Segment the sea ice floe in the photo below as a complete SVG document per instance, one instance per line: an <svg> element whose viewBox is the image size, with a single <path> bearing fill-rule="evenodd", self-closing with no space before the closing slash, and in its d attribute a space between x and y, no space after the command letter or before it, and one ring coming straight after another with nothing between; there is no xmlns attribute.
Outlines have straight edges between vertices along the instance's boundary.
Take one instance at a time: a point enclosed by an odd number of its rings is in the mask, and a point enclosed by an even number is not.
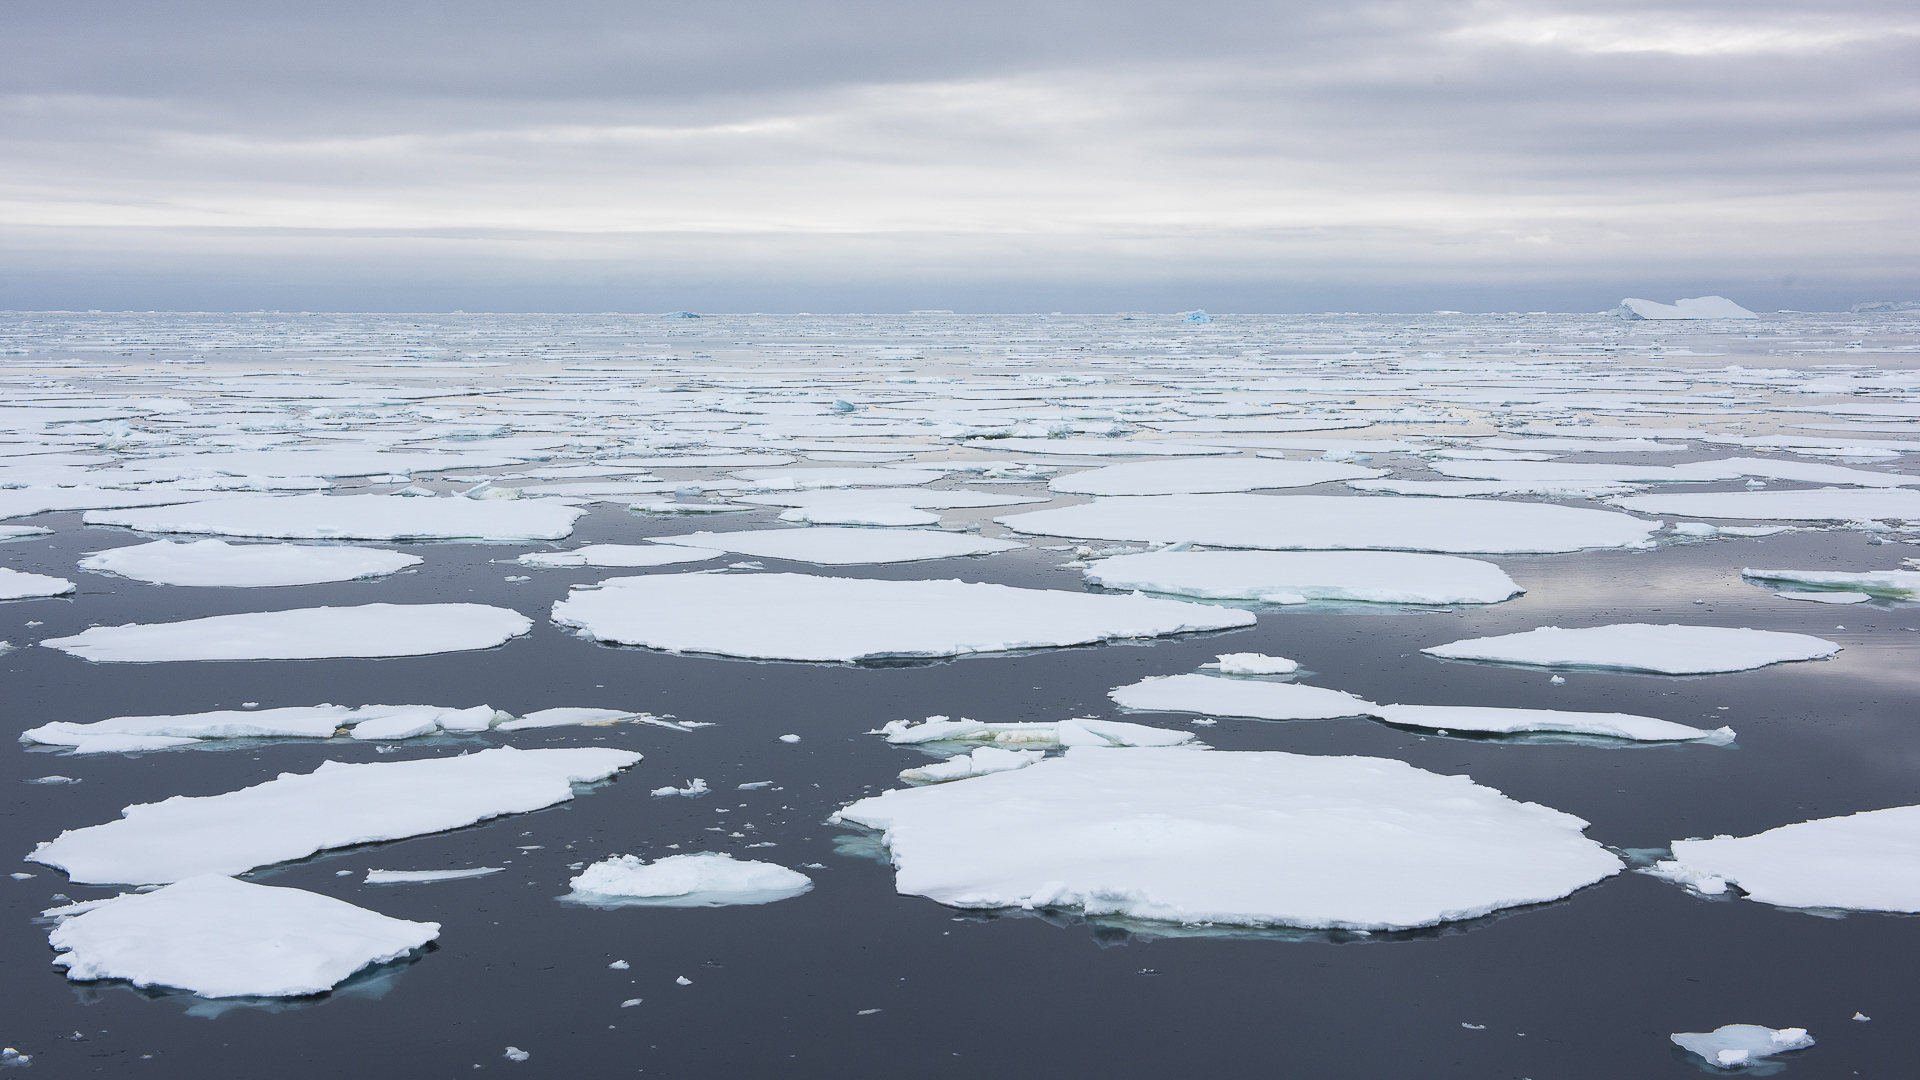
<svg viewBox="0 0 1920 1080"><path fill-rule="evenodd" d="M641 760L641 754L608 748L518 749L495 748L468 755L395 762L357 763L325 762L312 774L283 773L269 782L213 796L175 798L123 808L121 820L70 831L38 846L27 859L62 869L77 883L168 883L204 874L234 874L336 848L448 830L506 814L532 811L573 798L573 784L600 781Z"/></svg>
<svg viewBox="0 0 1920 1080"><path fill-rule="evenodd" d="M1275 549L1357 549L1484 553L1546 553L1610 547L1645 547L1661 524L1610 511L1543 504L1484 501L1293 495L1222 494L1103 498L1089 504L1010 515L995 520L1022 533L1123 541L1190 542L1214 546Z"/></svg>
<svg viewBox="0 0 1920 1080"><path fill-rule="evenodd" d="M193 542L175 542L163 540L93 553L78 561L80 568L107 572L136 580L179 586L267 587L353 580L390 574L424 561L417 556L385 550L343 546L320 546L285 544L234 544L212 539Z"/></svg>
<svg viewBox="0 0 1920 1080"><path fill-rule="evenodd" d="M8 568L0 568L0 600L11 600L50 597L74 592L76 587L73 582L62 578L19 571Z"/></svg>
<svg viewBox="0 0 1920 1080"><path fill-rule="evenodd" d="M854 490L824 490L744 494L738 497L739 502L788 507L780 516L783 521L829 525L908 526L938 523L939 515L927 511L935 509L1008 505L1048 501L1038 497L940 489L865 488Z"/></svg>
<svg viewBox="0 0 1920 1080"><path fill-rule="evenodd" d="M428 871L400 871L376 869L369 869L364 880L364 884L400 884L425 883L481 877L501 872L505 868L495 867L479 867L464 869Z"/></svg>
<svg viewBox="0 0 1920 1080"><path fill-rule="evenodd" d="M639 719L653 719L652 714L625 710L567 707L534 711L516 719L508 719L496 725L495 730L510 731L576 725L598 726Z"/></svg>
<svg viewBox="0 0 1920 1080"><path fill-rule="evenodd" d="M725 852L701 852L670 856L648 863L634 855L619 855L594 863L569 882L573 892L564 899L592 906L710 907L763 904L800 895L812 887L811 879L795 870L762 861L738 860Z"/></svg>
<svg viewBox="0 0 1920 1080"><path fill-rule="evenodd" d="M1297 684L1191 674L1153 677L1109 691L1109 697L1122 707L1140 711L1192 713L1214 716L1247 717L1268 720L1303 720L1378 715L1380 706L1345 692Z"/></svg>
<svg viewBox="0 0 1920 1080"><path fill-rule="evenodd" d="M1646 871L1711 895L1723 893L1729 883L1738 886L1749 899L1788 908L1833 909L1907 913L1920 912L1920 806L1904 806L1790 824L1745 837L1720 836L1671 842L1672 860L1661 861Z"/></svg>
<svg viewBox="0 0 1920 1080"><path fill-rule="evenodd" d="M1537 495L1554 498L1593 498L1630 493L1639 490L1638 486L1626 483L1568 480L1512 481L1482 481L1460 480L1432 481L1392 479L1349 481L1347 486L1366 492L1412 496L1459 498L1488 496Z"/></svg>
<svg viewBox="0 0 1920 1080"><path fill-rule="evenodd" d="M1022 746L1198 746L1190 732L1085 717L1053 722L986 723L964 718L956 720L936 714L917 724L902 720L889 722L875 733L883 735L889 743L915 745L934 743L980 742Z"/></svg>
<svg viewBox="0 0 1920 1080"><path fill-rule="evenodd" d="M1871 490L1822 488L1809 490L1778 491L1692 492L1626 496L1611 500L1614 505L1644 513L1755 520L1829 520L1842 521L1889 520L1920 521L1920 491L1883 489Z"/></svg>
<svg viewBox="0 0 1920 1080"><path fill-rule="evenodd" d="M1078 747L1026 768L952 783L892 791L851 804L832 819L880 830L897 871L897 891L962 908L1079 908L1085 913L1177 922L1400 931L1486 915L1502 908L1551 901L1620 871L1621 861L1581 834L1585 821L1536 804L1517 802L1464 776L1441 776L1389 759L1276 753Z"/></svg>
<svg viewBox="0 0 1920 1080"><path fill-rule="evenodd" d="M1285 552L1263 551L1198 552L1184 551L1119 555L1096 562L1083 573L1090 583L1113 589L1137 590L1206 599L1252 600L1294 605L1316 599L1408 604L1491 604L1524 592L1502 569L1491 563L1452 556L1393 552Z"/></svg>
<svg viewBox="0 0 1920 1080"><path fill-rule="evenodd" d="M1741 573L1745 579L1766 582L1777 582L1837 590L1839 594L1860 593L1897 599L1920 599L1920 570L1902 570L1855 572L1827 571L1775 570L1746 568Z"/></svg>
<svg viewBox="0 0 1920 1080"><path fill-rule="evenodd" d="M1382 476L1387 470L1321 461L1292 461L1240 458L1193 461L1152 461L1101 467L1057 478L1048 485L1051 490L1063 493L1114 496L1139 496L1250 491L1256 489L1293 487Z"/></svg>
<svg viewBox="0 0 1920 1080"><path fill-rule="evenodd" d="M232 499L144 509L89 510L83 519L87 524L115 525L144 532L193 533L264 538L401 540L412 539L557 540L570 535L575 520L587 511L552 500L433 498L364 494L349 496L305 496Z"/></svg>
<svg viewBox="0 0 1920 1080"><path fill-rule="evenodd" d="M1463 640L1423 649L1423 653L1442 658L1551 667L1575 667L1679 675L1743 671L1783 662L1828 658L1842 650L1839 644L1804 634L1725 627L1626 623L1583 628L1542 627L1528 632Z"/></svg>
<svg viewBox="0 0 1920 1080"><path fill-rule="evenodd" d="M1848 605L1869 602L1874 598L1869 594L1856 592L1819 591L1811 592L1781 591L1774 594L1777 598L1836 605Z"/></svg>
<svg viewBox="0 0 1920 1080"><path fill-rule="evenodd" d="M48 938L58 953L52 963L65 967L70 980L124 979L136 986L182 988L205 998L302 996L326 992L363 967L398 959L438 937L441 925L390 918L335 898L299 889L264 886L210 873L187 878L160 889L57 908L45 913L60 920Z"/></svg>
<svg viewBox="0 0 1920 1080"><path fill-rule="evenodd" d="M656 544L682 546L829 565L894 562L982 555L1027 547L1023 543L962 534L916 530L821 526L786 529L747 530L721 533L706 532L649 538Z"/></svg>
<svg viewBox="0 0 1920 1080"><path fill-rule="evenodd" d="M596 544L559 552L533 552L520 555L516 561L525 566L552 568L588 566L607 568L644 567L703 561L723 555L723 551L658 545Z"/></svg>
<svg viewBox="0 0 1920 1080"><path fill-rule="evenodd" d="M1730 744L1736 733L1729 727L1707 730L1650 717L1629 714L1463 706L1395 705L1380 706L1374 713L1387 723L1425 729L1482 734L1556 733L1586 735L1645 742L1695 741L1719 745Z"/></svg>
<svg viewBox="0 0 1920 1080"><path fill-rule="evenodd" d="M410 656L492 648L529 631L533 621L513 610L478 604L370 604L351 607L323 607L217 616L167 623L94 627L69 637L43 640L40 644L95 662L149 662L195 660L246 660Z"/></svg>
<svg viewBox="0 0 1920 1080"><path fill-rule="evenodd" d="M1300 666L1296 661L1286 658L1249 652L1242 653L1218 654L1216 662L1199 665L1201 668L1214 670L1224 675L1255 676L1291 674L1298 671Z"/></svg>
<svg viewBox="0 0 1920 1080"><path fill-rule="evenodd" d="M1723 1026L1709 1033L1672 1033L1669 1038L1673 1043L1703 1059L1716 1069L1732 1070L1762 1063L1764 1059L1773 1055L1816 1045L1815 1041L1804 1028L1773 1029L1759 1025L1734 1024Z"/></svg>
<svg viewBox="0 0 1920 1080"><path fill-rule="evenodd" d="M899 773L899 778L908 782L940 783L1027 767L1045 758L1044 750L1009 750L996 747L980 747L970 752L960 754L938 763L906 769Z"/></svg>
<svg viewBox="0 0 1920 1080"><path fill-rule="evenodd" d="M1257 621L1251 614L1233 609L1132 596L1102 596L947 580L874 580L790 574L664 574L610 579L590 588L578 588L552 608L555 622L579 628L596 640L681 652L710 653L758 659L842 662L891 657L940 657L1081 644L1248 626Z"/></svg>
<svg viewBox="0 0 1920 1080"><path fill-rule="evenodd" d="M1078 456L1202 456L1231 454L1234 450L1221 446L1162 440L1087 439L1010 437L1004 438L971 440L965 445L990 450Z"/></svg>
<svg viewBox="0 0 1920 1080"><path fill-rule="evenodd" d="M769 490L805 490L831 488L917 486L943 478L946 474L945 470L881 467L794 467L774 469L746 469L730 472L730 476Z"/></svg>

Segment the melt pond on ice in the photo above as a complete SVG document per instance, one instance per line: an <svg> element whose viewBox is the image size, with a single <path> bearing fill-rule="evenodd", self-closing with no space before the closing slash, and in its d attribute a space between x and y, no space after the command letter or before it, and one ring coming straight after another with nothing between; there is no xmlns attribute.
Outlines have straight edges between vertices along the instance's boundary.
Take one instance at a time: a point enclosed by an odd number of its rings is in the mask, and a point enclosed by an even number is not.
<svg viewBox="0 0 1920 1080"><path fill-rule="evenodd" d="M418 556L376 549L282 544L230 544L217 540L177 543L164 540L94 553L78 561L80 568L111 573L134 580L180 586L269 587L353 580L389 574L423 562Z"/></svg>
<svg viewBox="0 0 1920 1080"><path fill-rule="evenodd" d="M1084 572L1088 582L1105 587L1213 599L1255 600L1285 605L1313 600L1339 600L1410 604L1498 603L1523 591L1498 565L1454 556L1392 552L1198 552L1184 551L1122 555L1100 560Z"/></svg>
<svg viewBox="0 0 1920 1080"><path fill-rule="evenodd" d="M509 609L477 604L394 605L381 603L347 607L324 607L216 616L170 623L93 627L75 636L43 640L40 644L95 662L149 662L195 660L249 660L411 656L492 648L531 630L532 620Z"/></svg>
<svg viewBox="0 0 1920 1080"><path fill-rule="evenodd" d="M1743 671L1783 662L1827 658L1842 650L1839 644L1808 635L1740 628L1626 623L1575 629L1544 627L1522 633L1462 640L1420 650L1426 654L1442 658L1555 667L1578 667L1677 675L1704 674Z"/></svg>

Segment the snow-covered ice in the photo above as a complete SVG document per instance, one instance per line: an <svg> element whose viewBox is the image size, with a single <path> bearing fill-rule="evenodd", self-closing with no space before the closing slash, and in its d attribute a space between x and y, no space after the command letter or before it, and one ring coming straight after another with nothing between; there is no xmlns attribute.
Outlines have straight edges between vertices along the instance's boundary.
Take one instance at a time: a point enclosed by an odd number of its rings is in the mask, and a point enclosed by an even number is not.
<svg viewBox="0 0 1920 1080"><path fill-rule="evenodd" d="M1096 562L1083 573L1090 583L1113 589L1137 590L1207 599L1253 600L1292 605L1312 600L1339 600L1410 604L1487 604L1501 602L1524 591L1501 569L1492 563L1453 556L1394 552L1292 552L1258 551L1204 552L1180 551L1119 555Z"/></svg>
<svg viewBox="0 0 1920 1080"><path fill-rule="evenodd" d="M220 739L287 738L326 739L345 727L358 739L395 739L442 730L457 732L481 731L510 716L484 705L467 708L412 705L368 705L355 708L327 704L259 710L220 710L190 714L117 717L91 723L55 722L21 732L22 742L71 747L76 754L161 749Z"/></svg>
<svg viewBox="0 0 1920 1080"><path fill-rule="evenodd" d="M80 568L107 572L136 580L180 586L268 587L343 581L386 575L422 563L421 557L392 551L357 547L280 544L233 544L211 539L179 543L163 540L93 553L78 561Z"/></svg>
<svg viewBox="0 0 1920 1080"><path fill-rule="evenodd" d="M1536 804L1516 802L1463 776L1441 776L1390 759L1242 752L1078 747L1029 767L952 783L892 791L851 804L833 819L881 830L895 867L897 891L962 908L1080 908L1085 914L1191 923L1398 931L1480 916L1508 907L1550 901L1620 871L1621 861L1581 834L1585 821Z"/></svg>
<svg viewBox="0 0 1920 1080"><path fill-rule="evenodd" d="M363 967L398 959L438 937L441 925L390 918L340 900L299 889L254 884L215 874L189 877L155 891L81 903L46 913L61 919L48 938L58 955L53 959L73 981L124 979L139 987L169 987L189 990L204 998L301 996L326 992Z"/></svg>
<svg viewBox="0 0 1920 1080"><path fill-rule="evenodd" d="M1904 806L1789 824L1750 836L1672 841L1673 860L1659 862L1648 871L1713 895L1723 892L1727 884L1737 885L1749 899L1782 907L1920 913L1920 806Z"/></svg>
<svg viewBox="0 0 1920 1080"><path fill-rule="evenodd" d="M1546 626L1527 632L1457 641L1420 650L1429 655L1443 658L1552 667L1576 667L1680 675L1743 671L1778 663L1830 657L1842 650L1839 644L1808 635L1727 627L1625 623L1574 629Z"/></svg>
<svg viewBox="0 0 1920 1080"><path fill-rule="evenodd" d="M1758 319L1755 313L1724 297L1713 295L1703 297L1680 299L1670 305L1637 298L1626 298L1609 313L1628 320Z"/></svg>
<svg viewBox="0 0 1920 1080"><path fill-rule="evenodd" d="M533 552L520 555L516 561L522 565L545 568L575 567L584 566L611 568L645 567L703 561L719 557L724 551L648 544L596 544L559 552Z"/></svg>
<svg viewBox="0 0 1920 1080"><path fill-rule="evenodd" d="M75 592L76 586L72 581L54 576L29 573L0 567L0 600L12 600L50 597Z"/></svg>
<svg viewBox="0 0 1920 1080"><path fill-rule="evenodd" d="M400 605L379 603L348 607L323 607L217 616L167 623L93 627L74 636L44 640L40 644L95 662L149 662L194 660L249 660L411 656L492 648L529 631L533 621L513 610L478 604L434 604Z"/></svg>
<svg viewBox="0 0 1920 1080"><path fill-rule="evenodd" d="M629 906L706 907L763 904L800 895L812 887L811 879L795 870L762 861L740 860L725 852L700 852L663 857L649 864L635 855L618 855L594 863L569 882L573 892L565 899L593 906Z"/></svg>
<svg viewBox="0 0 1920 1080"><path fill-rule="evenodd" d="M1111 496L1139 496L1250 491L1256 489L1292 487L1383 476L1386 470L1322 461L1295 461L1238 458L1229 459L1156 461L1107 466L1059 477L1048 484L1051 490L1063 493Z"/></svg>
<svg viewBox="0 0 1920 1080"><path fill-rule="evenodd" d="M1380 706L1345 692L1296 684L1196 674L1152 677L1109 691L1109 697L1122 707L1140 711L1195 713L1214 716L1247 717L1268 720L1306 720L1378 715Z"/></svg>
<svg viewBox="0 0 1920 1080"><path fill-rule="evenodd" d="M995 520L1022 533L1105 540L1168 542L1186 541L1213 546L1274 549L1356 549L1483 553L1547 553L1595 548L1648 546L1659 524L1610 511L1543 504L1485 501L1296 495L1219 494L1105 498L1089 504L1010 515Z"/></svg>
<svg viewBox="0 0 1920 1080"><path fill-rule="evenodd" d="M504 721L495 726L495 730L512 731L562 726L587 725L604 725L640 718L652 719L651 714L628 710L614 710L593 708L559 707L532 712L518 718Z"/></svg>
<svg viewBox="0 0 1920 1080"><path fill-rule="evenodd" d="M325 762L312 774L283 773L271 781L214 796L175 798L123 808L121 820L70 831L37 846L28 859L65 870L75 883L167 883L205 874L236 874L328 849L450 830L504 814L527 812L572 799L573 784L600 781L641 760L641 754L608 748L518 749L495 748L468 755L395 762L357 763Z"/></svg>
<svg viewBox="0 0 1920 1080"><path fill-rule="evenodd" d="M937 715L917 724L903 720L889 722L875 733L882 734L889 743L916 745L932 743L978 742L1023 746L1161 746L1196 745L1192 733L1144 725L1082 717L1054 722L989 723Z"/></svg>
<svg viewBox="0 0 1920 1080"><path fill-rule="evenodd" d="M1773 1055L1816 1045L1815 1041L1804 1028L1772 1029L1761 1025L1729 1024L1708 1033L1672 1033L1669 1038L1674 1044L1700 1057L1717 1069L1732 1070L1762 1063L1764 1059Z"/></svg>
<svg viewBox="0 0 1920 1080"><path fill-rule="evenodd" d="M948 580L891 581L784 574L668 574L611 579L575 592L553 606L554 621L580 628L597 640L681 652L711 653L759 659L843 662L885 657L939 657L1102 642L1253 625L1255 616L1233 609L1132 596L1102 596Z"/></svg>
<svg viewBox="0 0 1920 1080"><path fill-rule="evenodd" d="M1219 654L1215 662L1199 665L1204 669L1214 670L1224 675L1255 676L1291 674L1298 671L1300 666L1296 661L1287 658L1249 652L1242 653Z"/></svg>
<svg viewBox="0 0 1920 1080"><path fill-rule="evenodd" d="M912 530L820 526L785 529L748 530L722 533L705 532L649 538L655 543L830 565L895 562L991 554L1026 547L1023 543L954 533Z"/></svg>
<svg viewBox="0 0 1920 1080"><path fill-rule="evenodd" d="M1491 734L1556 733L1587 735L1646 742L1697 741L1718 744L1730 743L1736 733L1729 727L1707 730L1650 717L1630 714L1465 706L1395 705L1380 706L1374 713L1388 723L1426 729Z"/></svg>
<svg viewBox="0 0 1920 1080"><path fill-rule="evenodd" d="M549 499L498 499L424 498L395 495L364 494L349 496L307 496L231 499L143 509L88 510L83 519L87 524L115 525L144 532L192 533L263 538L401 540L413 539L556 540L567 537L585 510Z"/></svg>
<svg viewBox="0 0 1920 1080"><path fill-rule="evenodd" d="M984 746L967 753L960 754L938 763L906 769L899 773L899 778L904 781L928 783L940 783L1027 767L1045 758L1044 750L1010 750L997 747Z"/></svg>

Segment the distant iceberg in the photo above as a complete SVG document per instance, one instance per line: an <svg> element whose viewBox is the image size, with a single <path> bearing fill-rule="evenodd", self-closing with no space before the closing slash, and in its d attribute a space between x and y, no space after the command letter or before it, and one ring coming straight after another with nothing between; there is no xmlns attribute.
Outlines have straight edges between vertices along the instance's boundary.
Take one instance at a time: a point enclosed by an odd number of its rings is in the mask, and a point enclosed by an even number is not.
<svg viewBox="0 0 1920 1080"><path fill-rule="evenodd" d="M1885 300L1856 303L1849 310L1853 313L1920 311L1920 300L1904 300L1898 301Z"/></svg>
<svg viewBox="0 0 1920 1080"><path fill-rule="evenodd" d="M1623 299L1620 306L1607 313L1627 320L1693 320L1716 319L1756 319L1758 315L1719 295L1696 298L1681 299L1670 305L1642 299L1630 298Z"/></svg>

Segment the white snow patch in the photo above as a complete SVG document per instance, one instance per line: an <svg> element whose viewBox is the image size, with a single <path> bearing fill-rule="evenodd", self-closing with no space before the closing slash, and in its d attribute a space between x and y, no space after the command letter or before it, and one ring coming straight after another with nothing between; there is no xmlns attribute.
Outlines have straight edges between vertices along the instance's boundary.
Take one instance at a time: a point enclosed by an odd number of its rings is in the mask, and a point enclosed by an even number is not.
<svg viewBox="0 0 1920 1080"><path fill-rule="evenodd" d="M95 662L150 662L192 660L242 660L409 656L492 648L531 630L532 620L512 610L479 604L396 605L380 603L349 607L324 607L218 616L168 623L94 627L70 637L43 640L40 644Z"/></svg>
<svg viewBox="0 0 1920 1080"><path fill-rule="evenodd" d="M1625 623L1577 629L1542 627L1529 632L1462 640L1421 650L1426 654L1444 658L1555 667L1579 667L1679 675L1744 671L1777 663L1830 657L1842 650L1839 644L1808 635L1725 627Z"/></svg>
<svg viewBox="0 0 1920 1080"><path fill-rule="evenodd" d="M364 884L399 884L426 883L480 877L502 872L504 868L480 867L465 869L426 871L404 871L368 869Z"/></svg>
<svg viewBox="0 0 1920 1080"><path fill-rule="evenodd" d="M1299 670L1300 665L1295 660L1258 653L1249 652L1217 655L1216 662L1199 665L1202 669L1216 670L1223 675L1255 676L1291 674Z"/></svg>
<svg viewBox="0 0 1920 1080"><path fill-rule="evenodd" d="M1781 591L1774 594L1777 598L1837 605L1847 605L1868 602L1874 598L1869 594L1857 592L1820 591L1814 592Z"/></svg>
<svg viewBox="0 0 1920 1080"><path fill-rule="evenodd" d="M1281 552L1259 551L1199 552L1183 551L1122 555L1102 560L1084 571L1088 582L1105 587L1213 599L1255 600L1292 605L1312 600L1339 600L1410 604L1498 603L1524 591L1493 563L1451 556L1392 552Z"/></svg>
<svg viewBox="0 0 1920 1080"><path fill-rule="evenodd" d="M901 780L914 782L941 783L1027 767L1045 758L1044 750L1009 750L996 747L980 747L968 753L957 755L942 762L903 770L898 774Z"/></svg>

